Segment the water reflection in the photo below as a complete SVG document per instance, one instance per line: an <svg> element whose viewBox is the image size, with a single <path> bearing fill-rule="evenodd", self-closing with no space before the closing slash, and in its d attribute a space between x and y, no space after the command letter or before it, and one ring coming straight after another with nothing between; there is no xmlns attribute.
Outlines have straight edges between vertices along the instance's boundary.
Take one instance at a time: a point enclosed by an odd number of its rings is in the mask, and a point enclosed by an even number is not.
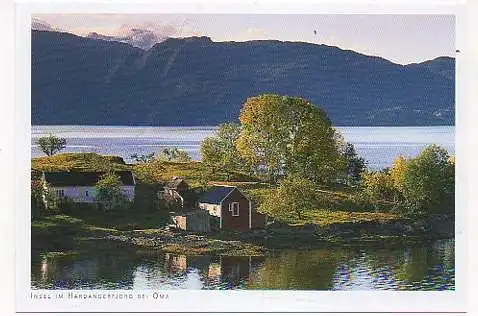
<svg viewBox="0 0 478 316"><path fill-rule="evenodd" d="M93 251L74 257L47 257L36 254L32 254L32 287L46 289L249 289L357 290L380 290L384 289L401 290L419 289L432 290L451 290L455 288L454 269L454 240L443 240L432 244L389 248L351 247L337 247L306 251L293 250L275 251L263 257L245 256L188 256L150 251L136 251L124 249L97 252Z"/></svg>
<svg viewBox="0 0 478 316"><path fill-rule="evenodd" d="M333 289L339 290L374 289L392 289L407 290L430 289L444 290L445 289L454 289L455 285L454 272L454 240L448 240L446 241L438 241L429 246L413 247L407 247L395 249L382 249L374 251L372 255L364 251L339 266L337 272L334 276L334 285Z"/></svg>

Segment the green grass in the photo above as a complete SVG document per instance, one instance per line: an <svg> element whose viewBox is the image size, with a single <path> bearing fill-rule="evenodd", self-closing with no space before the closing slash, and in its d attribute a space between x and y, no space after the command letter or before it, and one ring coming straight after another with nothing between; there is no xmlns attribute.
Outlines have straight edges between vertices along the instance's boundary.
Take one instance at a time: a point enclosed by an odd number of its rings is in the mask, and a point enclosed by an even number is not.
<svg viewBox="0 0 478 316"><path fill-rule="evenodd" d="M167 244L160 249L169 253L174 253L192 255L208 255L219 254L231 256L253 256L262 255L264 250L261 246L243 242L231 242L214 239L208 239L207 242L200 244L191 243L177 244Z"/></svg>
<svg viewBox="0 0 478 316"><path fill-rule="evenodd" d="M302 212L300 220L296 214L290 214L285 217L275 218L269 214L269 220L273 220L293 226L299 226L307 224L315 224L319 226L324 227L334 224L355 223L371 222L372 221L383 223L401 218L399 214L391 211L393 204L384 202L371 201L362 195L359 189L340 187L328 187L324 186L318 188L316 192L316 206L314 210L306 211ZM255 205L260 205L263 200L267 197L274 188L273 186L262 185L262 187L256 187L244 189L250 198L251 197Z"/></svg>
<svg viewBox="0 0 478 316"><path fill-rule="evenodd" d="M94 231L89 231L83 220L66 215L50 215L48 216L43 216L37 219L32 220L31 227L31 233L32 249L44 251L59 251L70 250L76 247L78 237L86 235L91 236L95 236Z"/></svg>
<svg viewBox="0 0 478 316"><path fill-rule="evenodd" d="M91 171L105 171L114 170L118 171L125 170L131 170L131 166L126 164L121 157L115 156L106 156L93 153L63 153L50 156L39 157L31 159L32 178L37 179L42 171L64 171L68 170Z"/></svg>
<svg viewBox="0 0 478 316"><path fill-rule="evenodd" d="M122 230L145 229L157 228L165 225L168 217L167 211L159 210L144 210L131 208L115 210L100 210L89 207L74 210L70 215L90 226L108 229Z"/></svg>
<svg viewBox="0 0 478 316"><path fill-rule="evenodd" d="M140 210L132 208L120 210L100 210L88 205L75 205L75 209L63 210L66 213L58 214L44 215L32 220L31 226L32 240L32 248L48 251L56 251L69 250L77 247L80 240L102 238L108 234L120 234L131 231L134 229L155 229L163 226L167 223L168 213L160 210Z"/></svg>
<svg viewBox="0 0 478 316"><path fill-rule="evenodd" d="M70 170L93 171L124 170L133 170L140 181L146 183L158 183L170 180L173 176L184 177L192 187L202 186L209 181L225 181L229 175L230 181L243 181L247 182L256 181L260 181L256 178L240 172L231 171L229 172L205 165L198 161L194 161L185 163L181 163L155 160L157 161L149 163L126 164L122 158L117 156L106 156L93 153L63 153L50 156L38 157L31 160L33 173L37 174L42 171L61 171Z"/></svg>
<svg viewBox="0 0 478 316"><path fill-rule="evenodd" d="M342 224L351 223L355 224L374 221L383 223L401 218L398 214L389 212L352 212L346 211L315 210L307 212L304 212L302 219L294 218L288 223L294 226L308 224L315 224L321 227L326 227L333 224Z"/></svg>
<svg viewBox="0 0 478 316"><path fill-rule="evenodd" d="M161 161L157 161L150 163L134 164L133 169L140 181L147 182L164 182L170 180L174 176L180 177L184 178L191 187L201 187L206 185L210 181L225 181L228 175L225 171L216 169L214 170L210 167L196 161L184 163L180 163ZM258 179L239 172L229 172L230 181L243 181L245 182L258 181Z"/></svg>

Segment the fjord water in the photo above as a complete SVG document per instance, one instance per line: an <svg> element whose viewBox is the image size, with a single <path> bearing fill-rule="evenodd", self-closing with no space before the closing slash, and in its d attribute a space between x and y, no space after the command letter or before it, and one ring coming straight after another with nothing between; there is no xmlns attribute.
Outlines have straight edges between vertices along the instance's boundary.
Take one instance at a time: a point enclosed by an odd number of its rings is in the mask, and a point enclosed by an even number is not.
<svg viewBox="0 0 478 316"><path fill-rule="evenodd" d="M201 141L206 137L214 135L217 127L140 127L118 126L32 126L32 143L31 154L33 158L44 155L35 143L35 140L50 133L67 138L67 145L64 152L95 152L101 154L122 156L128 162L133 153L144 154L154 152L158 152L167 147L177 147L187 151L195 161L200 159L199 149ZM337 127L343 135L345 140L354 144L358 154L365 158L368 162L368 167L375 170L389 167L397 155L403 155L407 157L412 157L418 154L426 145L433 144L441 145L452 155L455 151L455 126L422 126L418 127Z"/></svg>
<svg viewBox="0 0 478 316"><path fill-rule="evenodd" d="M426 243L404 246L337 246L314 250L289 250L273 251L265 256L188 256L149 251L141 251L130 249L116 249L112 246L105 249L88 251L75 257L64 257L50 258L37 254L32 254L32 289L133 289L137 290L186 289L284 289L307 290L455 290L454 239Z"/></svg>

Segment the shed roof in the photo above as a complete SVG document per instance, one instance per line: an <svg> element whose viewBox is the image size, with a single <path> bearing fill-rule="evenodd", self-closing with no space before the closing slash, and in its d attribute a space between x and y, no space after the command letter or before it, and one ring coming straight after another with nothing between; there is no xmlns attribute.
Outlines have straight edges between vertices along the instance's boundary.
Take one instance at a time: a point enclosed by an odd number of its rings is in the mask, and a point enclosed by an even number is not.
<svg viewBox="0 0 478 316"><path fill-rule="evenodd" d="M74 171L61 171L59 172L44 172L45 181L53 186L93 186L97 184L101 177L106 172ZM119 176L121 181L123 185L135 185L134 177L132 171L116 171L115 174Z"/></svg>
<svg viewBox="0 0 478 316"><path fill-rule="evenodd" d="M199 200L200 203L219 204L220 204L223 199L233 191L237 189L236 187L230 186L216 186L215 188L210 191L205 193Z"/></svg>

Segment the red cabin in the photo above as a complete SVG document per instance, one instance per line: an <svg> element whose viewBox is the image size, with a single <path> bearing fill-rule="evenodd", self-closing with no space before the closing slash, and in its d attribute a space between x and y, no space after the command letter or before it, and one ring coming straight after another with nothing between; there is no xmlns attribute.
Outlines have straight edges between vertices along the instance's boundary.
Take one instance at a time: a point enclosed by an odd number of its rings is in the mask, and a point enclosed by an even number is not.
<svg viewBox="0 0 478 316"><path fill-rule="evenodd" d="M208 211L210 215L218 219L219 223L219 229L223 230L240 231L247 231L256 228L265 228L265 216L252 210L252 201L236 187L232 186L216 186L210 191L203 195L199 200L199 206L200 208Z"/></svg>

